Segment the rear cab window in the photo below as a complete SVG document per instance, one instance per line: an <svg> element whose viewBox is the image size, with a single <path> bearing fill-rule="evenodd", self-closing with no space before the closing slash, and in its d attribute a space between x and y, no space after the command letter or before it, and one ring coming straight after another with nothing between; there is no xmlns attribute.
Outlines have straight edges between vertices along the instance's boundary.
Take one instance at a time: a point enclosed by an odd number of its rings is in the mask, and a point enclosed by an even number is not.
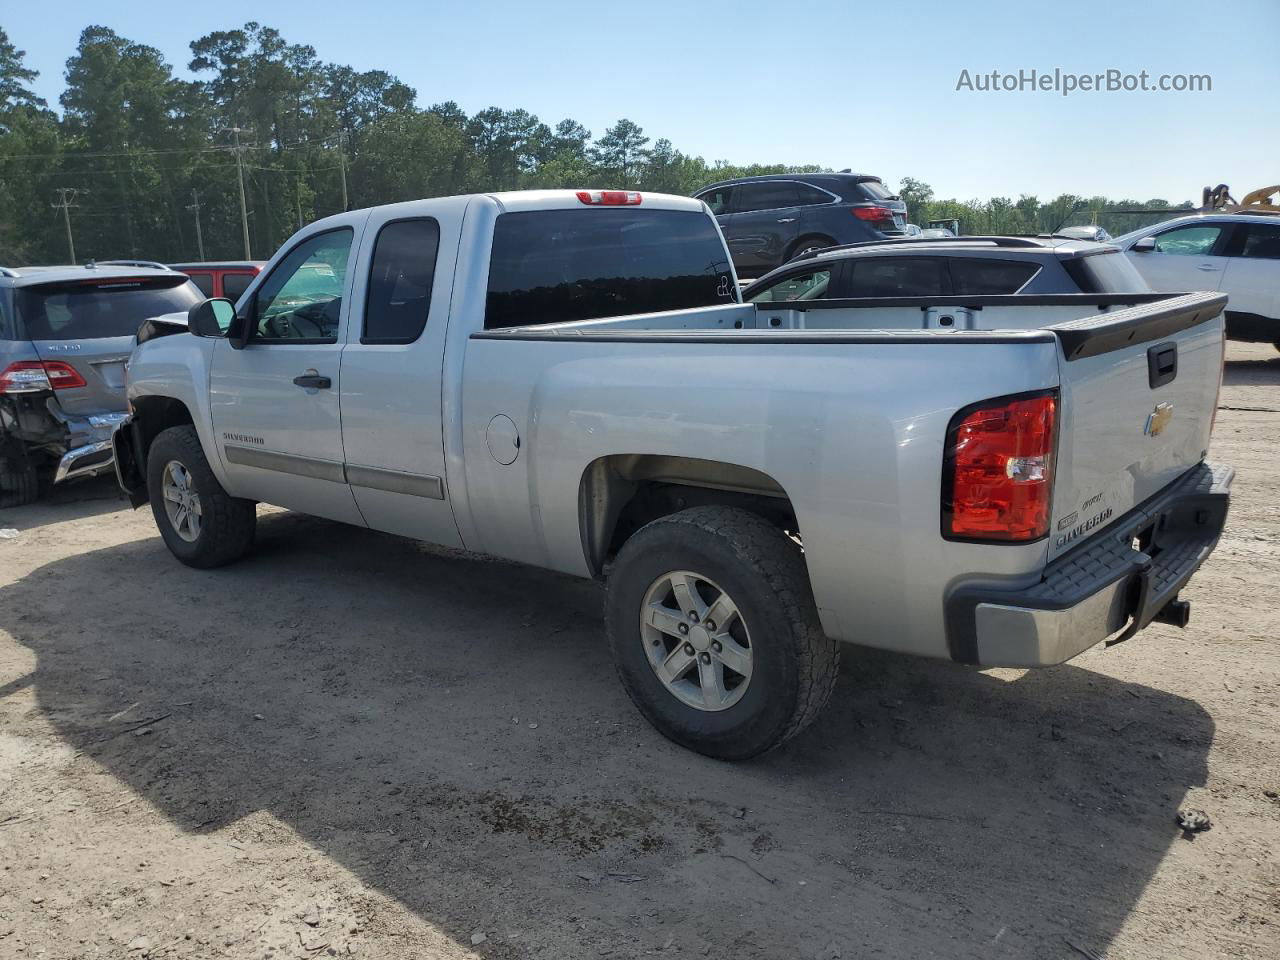
<svg viewBox="0 0 1280 960"><path fill-rule="evenodd" d="M391 222L382 227L377 236L372 257L361 342L381 344L410 344L419 338L427 323L440 235L438 222L431 217Z"/></svg>
<svg viewBox="0 0 1280 960"><path fill-rule="evenodd" d="M198 287L184 274L168 276L95 278L70 282L32 285L15 288L15 300L26 329L26 336L32 340L64 340L99 339L134 335L143 321L158 315L185 311L205 299Z"/></svg>
<svg viewBox="0 0 1280 960"><path fill-rule="evenodd" d="M484 325L488 329L603 318L739 302L728 255L714 221L703 213L626 207L618 208L553 210L504 213L497 218L493 240Z"/></svg>

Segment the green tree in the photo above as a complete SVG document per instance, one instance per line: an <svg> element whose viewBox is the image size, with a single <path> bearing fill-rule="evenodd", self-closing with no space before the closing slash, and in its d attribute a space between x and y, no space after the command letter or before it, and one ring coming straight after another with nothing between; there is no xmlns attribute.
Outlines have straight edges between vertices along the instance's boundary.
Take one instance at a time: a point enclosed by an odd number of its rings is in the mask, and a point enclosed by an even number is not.
<svg viewBox="0 0 1280 960"><path fill-rule="evenodd" d="M624 118L608 130L590 149L590 157L603 175L615 178L614 186L627 189L637 185L649 152L645 149L649 139L638 125Z"/></svg>

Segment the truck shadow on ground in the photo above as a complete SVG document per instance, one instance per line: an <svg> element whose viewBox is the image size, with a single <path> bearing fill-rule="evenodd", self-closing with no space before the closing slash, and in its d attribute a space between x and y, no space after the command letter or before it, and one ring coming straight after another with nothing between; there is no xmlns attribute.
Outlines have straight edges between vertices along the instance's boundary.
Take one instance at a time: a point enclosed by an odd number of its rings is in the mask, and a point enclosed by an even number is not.
<svg viewBox="0 0 1280 960"><path fill-rule="evenodd" d="M1223 363L1223 386L1257 386L1280 385L1280 352L1276 356L1263 359L1228 359Z"/></svg>
<svg viewBox="0 0 1280 960"><path fill-rule="evenodd" d="M600 586L537 570L436 551L399 539L288 513L262 517L259 550L236 566L204 574L179 566L155 537L53 562L0 591L0 623L38 657L31 677L40 709L61 736L185 831L258 839L272 817L374 889L384 892L469 949L473 930L491 931L478 952L490 957L634 957L668 946L672 955L723 957L1069 957L1064 938L1102 954L1176 839L1174 813L1187 788L1203 783L1214 723L1195 702L1070 666L1004 679L954 665L851 650L833 702L815 727L784 749L753 763L731 765L700 758L663 741L638 716L616 682L601 635ZM135 718L168 715L148 737L123 736L106 719L136 700Z"/></svg>
<svg viewBox="0 0 1280 960"><path fill-rule="evenodd" d="M20 531L34 530L44 526L88 518L128 508L129 504L112 473L106 473L97 476L69 481L63 484L44 487L39 501L24 506L0 509L0 527L13 527Z"/></svg>

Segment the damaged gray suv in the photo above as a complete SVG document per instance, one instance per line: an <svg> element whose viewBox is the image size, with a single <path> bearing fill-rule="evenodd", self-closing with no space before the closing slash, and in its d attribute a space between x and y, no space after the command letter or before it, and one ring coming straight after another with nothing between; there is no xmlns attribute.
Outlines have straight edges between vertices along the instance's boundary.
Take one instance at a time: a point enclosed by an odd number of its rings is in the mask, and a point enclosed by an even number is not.
<svg viewBox="0 0 1280 960"><path fill-rule="evenodd" d="M37 499L41 486L112 469L111 432L126 414L125 367L140 325L152 316L186 310L204 298L187 276L163 267L134 262L61 267L0 267L0 507L17 506Z"/></svg>

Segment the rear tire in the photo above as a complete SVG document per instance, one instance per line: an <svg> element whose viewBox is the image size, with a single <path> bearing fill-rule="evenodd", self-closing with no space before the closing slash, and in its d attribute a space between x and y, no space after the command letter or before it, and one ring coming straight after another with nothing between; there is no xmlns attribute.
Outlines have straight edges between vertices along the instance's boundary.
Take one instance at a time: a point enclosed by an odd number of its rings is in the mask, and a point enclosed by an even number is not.
<svg viewBox="0 0 1280 960"><path fill-rule="evenodd" d="M26 505L35 501L39 495L39 475L35 464L20 441L14 440L0 447L0 508L8 508Z"/></svg>
<svg viewBox="0 0 1280 960"><path fill-rule="evenodd" d="M256 506L253 501L229 496L213 474L194 426L185 425L168 428L159 434L149 448L147 459L147 487L154 518L165 544L177 559L186 565L202 569L221 566L237 560L249 550L253 543L256 525Z"/></svg>
<svg viewBox="0 0 1280 960"><path fill-rule="evenodd" d="M606 607L607 632L615 664L626 691L646 719L670 740L705 755L726 760L747 759L777 747L809 726L829 699L838 673L840 645L822 634L801 550L791 538L759 516L737 508L704 505L651 522L627 540L616 559L609 580Z"/></svg>
<svg viewBox="0 0 1280 960"><path fill-rule="evenodd" d="M836 245L835 241L829 238L820 236L804 237L797 243L788 261L796 259L805 254Z"/></svg>

